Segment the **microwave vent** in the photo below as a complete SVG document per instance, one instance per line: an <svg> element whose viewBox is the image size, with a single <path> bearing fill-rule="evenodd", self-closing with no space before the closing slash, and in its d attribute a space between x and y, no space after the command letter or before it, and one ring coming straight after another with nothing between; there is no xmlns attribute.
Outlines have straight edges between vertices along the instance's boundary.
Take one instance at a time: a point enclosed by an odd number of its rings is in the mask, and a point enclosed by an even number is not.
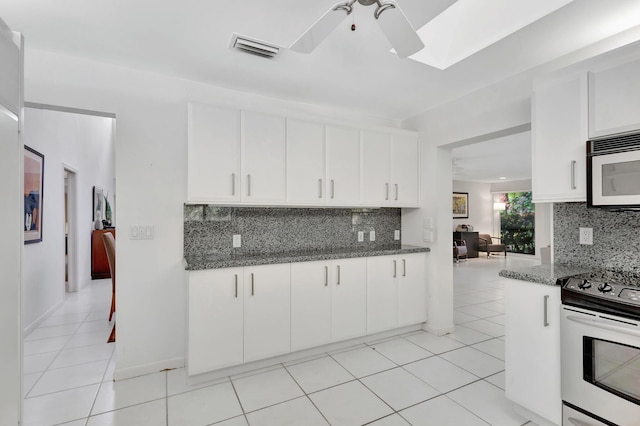
<svg viewBox="0 0 640 426"><path fill-rule="evenodd" d="M275 58L278 54L280 49L276 46L268 44L264 42L234 33L232 36L229 47L250 54L271 59Z"/></svg>
<svg viewBox="0 0 640 426"><path fill-rule="evenodd" d="M590 148L591 155L597 155L607 153L623 152L628 151L640 150L640 133L635 133L631 134L624 134L597 139L590 140Z"/></svg>

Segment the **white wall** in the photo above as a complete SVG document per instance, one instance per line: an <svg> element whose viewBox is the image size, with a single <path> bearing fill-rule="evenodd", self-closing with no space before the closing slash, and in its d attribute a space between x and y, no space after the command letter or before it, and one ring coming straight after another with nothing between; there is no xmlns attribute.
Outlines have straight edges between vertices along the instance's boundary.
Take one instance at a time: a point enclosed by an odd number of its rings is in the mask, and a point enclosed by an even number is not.
<svg viewBox="0 0 640 426"><path fill-rule="evenodd" d="M186 321L186 277L183 265L183 204L186 198L187 102L191 100L299 116L316 115L360 125L377 125L394 126L395 122L326 107L298 104L218 87L211 86L54 53L26 49L26 100L34 102L115 113L117 117L115 140L117 195L117 226L120 236L117 240L117 314L118 330L116 379L184 365ZM142 241L129 240L126 236L129 227L136 224L154 225L154 240Z"/></svg>
<svg viewBox="0 0 640 426"><path fill-rule="evenodd" d="M477 232L493 235L494 223L493 198L491 191L491 183L460 181L453 181L453 192L466 192L470 195L468 196L469 204L469 219L453 219L453 231L460 224L469 224L473 226L473 230Z"/></svg>
<svg viewBox="0 0 640 426"><path fill-rule="evenodd" d="M77 220L77 277L79 287L91 284L91 232L93 228L92 207L92 187L97 186L103 188L104 193L114 194L114 147L113 142L114 120L110 118L42 109L25 108L23 140L25 144L44 155L43 224L43 242L25 245L24 250L23 301L23 326L25 334L35 328L46 315L64 301L65 287L64 250L65 244L64 221L64 166L77 171L77 209L75 213Z"/></svg>

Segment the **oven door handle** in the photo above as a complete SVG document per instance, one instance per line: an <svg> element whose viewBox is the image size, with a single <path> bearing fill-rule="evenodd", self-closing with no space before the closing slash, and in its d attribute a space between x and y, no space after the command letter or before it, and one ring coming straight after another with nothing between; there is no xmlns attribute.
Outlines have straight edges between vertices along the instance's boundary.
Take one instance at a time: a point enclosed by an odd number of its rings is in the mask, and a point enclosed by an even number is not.
<svg viewBox="0 0 640 426"><path fill-rule="evenodd" d="M568 320L584 325L591 326L611 331L624 333L636 337L640 337L640 330L636 329L633 329L628 326L613 324L599 320L595 319L588 319L570 315L566 317Z"/></svg>

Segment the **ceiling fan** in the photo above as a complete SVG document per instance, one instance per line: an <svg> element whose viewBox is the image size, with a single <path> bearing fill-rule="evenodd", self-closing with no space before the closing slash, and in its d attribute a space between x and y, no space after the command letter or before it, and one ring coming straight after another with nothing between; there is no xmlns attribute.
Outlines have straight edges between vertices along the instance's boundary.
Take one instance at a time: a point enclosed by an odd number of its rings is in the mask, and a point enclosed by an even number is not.
<svg viewBox="0 0 640 426"><path fill-rule="evenodd" d="M294 42L290 49L300 53L310 53L342 22L353 12L353 5L357 2L364 6L377 5L374 15L377 22L399 57L404 58L413 54L424 48L424 45L403 12L395 2L376 0L351 0L335 5L324 14Z"/></svg>

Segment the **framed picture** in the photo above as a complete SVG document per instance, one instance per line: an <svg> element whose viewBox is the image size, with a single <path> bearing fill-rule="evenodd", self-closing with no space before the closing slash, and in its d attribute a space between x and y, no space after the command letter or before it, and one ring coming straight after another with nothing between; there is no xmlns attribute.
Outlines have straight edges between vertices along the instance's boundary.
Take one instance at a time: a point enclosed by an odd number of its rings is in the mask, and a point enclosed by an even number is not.
<svg viewBox="0 0 640 426"><path fill-rule="evenodd" d="M27 244L41 242L42 240L43 208L44 164L44 155L25 145L24 148L24 220L23 224L24 228L24 243Z"/></svg>
<svg viewBox="0 0 640 426"><path fill-rule="evenodd" d="M103 192L102 188L95 186L93 188L93 219L94 221L98 220L102 220L104 216L103 211L103 205L104 201Z"/></svg>
<svg viewBox="0 0 640 426"><path fill-rule="evenodd" d="M469 217L468 193L454 192L452 199L452 213L454 219L467 218Z"/></svg>

